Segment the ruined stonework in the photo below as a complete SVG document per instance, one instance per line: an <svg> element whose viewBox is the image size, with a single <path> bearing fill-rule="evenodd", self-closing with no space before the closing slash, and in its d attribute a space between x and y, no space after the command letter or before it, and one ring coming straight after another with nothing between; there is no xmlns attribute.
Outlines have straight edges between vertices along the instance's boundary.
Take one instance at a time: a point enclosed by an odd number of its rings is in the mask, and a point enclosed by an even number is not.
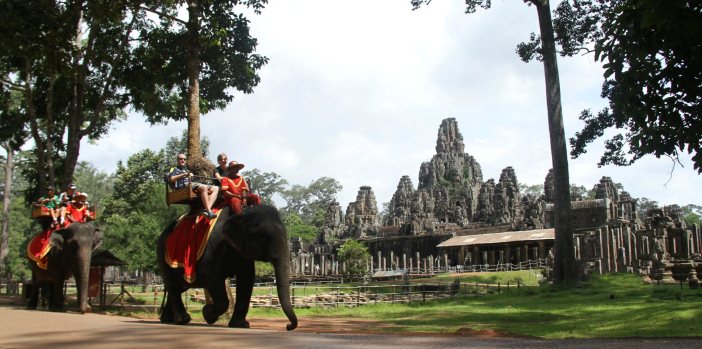
<svg viewBox="0 0 702 349"><path fill-rule="evenodd" d="M411 221L411 209L412 199L415 191L411 180L409 176L406 175L401 178L396 190L389 204L388 211L389 209L388 216L384 225L389 226L400 226Z"/></svg>
<svg viewBox="0 0 702 349"><path fill-rule="evenodd" d="M346 231L343 238L360 238L377 235L377 231L380 226L379 217L379 213L376 199L371 187L367 186L362 186L359 190L357 196L356 201L349 204L346 211L345 219Z"/></svg>
<svg viewBox="0 0 702 349"><path fill-rule="evenodd" d="M423 190L418 190L414 192L411 204L411 217L409 225L405 225L401 231L401 235L413 235L430 234L434 232L434 223L435 219L433 213L435 209L435 204L434 200L429 193Z"/></svg>
<svg viewBox="0 0 702 349"><path fill-rule="evenodd" d="M529 194L522 197L521 203L521 207L523 214L523 219L521 224L516 228L519 230L544 229L545 225L544 213L545 211L545 201L543 197L539 197Z"/></svg>
<svg viewBox="0 0 702 349"><path fill-rule="evenodd" d="M512 167L508 167L502 170L499 183L495 186L494 205L494 223L500 224L517 223L521 222L523 217L521 207L521 202L516 175Z"/></svg>
<svg viewBox="0 0 702 349"><path fill-rule="evenodd" d="M489 224L493 224L494 212L494 206L495 186L494 179L487 180L481 188L479 195L479 203L476 217L476 221L483 222Z"/></svg>
<svg viewBox="0 0 702 349"><path fill-rule="evenodd" d="M322 244L334 242L338 240L345 230L344 220L341 208L338 202L334 201L328 205L325 214L325 223L321 230L317 239L317 242Z"/></svg>
<svg viewBox="0 0 702 349"><path fill-rule="evenodd" d="M477 161L470 155L464 152L463 138L458 129L457 121L453 118L443 119L438 132L436 148L437 152L430 161L422 164L420 168L418 189L424 190L432 196L435 202L435 217L441 222L472 221L478 206L478 195L483 182L481 168Z"/></svg>
<svg viewBox="0 0 702 349"><path fill-rule="evenodd" d="M608 199L613 200L619 202L619 195L618 191L610 177L603 176L600 180L598 184L595 185L596 199Z"/></svg>

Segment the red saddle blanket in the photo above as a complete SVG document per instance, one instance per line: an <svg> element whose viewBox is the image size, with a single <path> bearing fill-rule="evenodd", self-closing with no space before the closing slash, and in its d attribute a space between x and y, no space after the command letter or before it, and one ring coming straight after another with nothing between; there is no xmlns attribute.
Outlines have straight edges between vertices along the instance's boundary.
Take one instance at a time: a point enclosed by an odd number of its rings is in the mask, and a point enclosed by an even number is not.
<svg viewBox="0 0 702 349"><path fill-rule="evenodd" d="M48 265L48 259L46 256L50 251L52 246L49 244L50 240L50 235L57 229L50 227L33 238L27 246L27 254L30 259L37 263L37 266L42 269L46 270Z"/></svg>
<svg viewBox="0 0 702 349"><path fill-rule="evenodd" d="M164 256L166 264L173 268L183 267L184 271L184 279L189 283L195 282L196 276L195 266L197 262L202 255L211 231L219 217L220 210L214 208L212 211L217 214L216 218L211 219L201 216L196 215L182 216L178 221L174 229L167 238L166 243L165 256Z"/></svg>

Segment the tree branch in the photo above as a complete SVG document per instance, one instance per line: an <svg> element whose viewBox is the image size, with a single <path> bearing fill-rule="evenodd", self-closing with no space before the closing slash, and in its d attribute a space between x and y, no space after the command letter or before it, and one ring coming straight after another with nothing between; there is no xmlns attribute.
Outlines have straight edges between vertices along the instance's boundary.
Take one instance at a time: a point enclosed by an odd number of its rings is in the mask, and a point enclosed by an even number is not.
<svg viewBox="0 0 702 349"><path fill-rule="evenodd" d="M142 6L139 7L139 8L150 12L162 17L170 19L179 23L183 25L187 25L187 22L178 18L174 16L172 16L162 12L155 9L149 8Z"/></svg>
<svg viewBox="0 0 702 349"><path fill-rule="evenodd" d="M21 84L15 83L5 78L0 78L0 84L4 84L9 85L9 88L13 90L21 92L25 92L27 91L25 87Z"/></svg>

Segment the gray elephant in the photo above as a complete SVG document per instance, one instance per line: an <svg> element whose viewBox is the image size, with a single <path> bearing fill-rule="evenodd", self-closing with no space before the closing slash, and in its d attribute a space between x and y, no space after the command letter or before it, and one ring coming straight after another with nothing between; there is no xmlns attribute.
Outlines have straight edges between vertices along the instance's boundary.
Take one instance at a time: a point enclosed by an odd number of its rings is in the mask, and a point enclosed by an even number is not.
<svg viewBox="0 0 702 349"><path fill-rule="evenodd" d="M49 304L49 310L58 311L64 310L64 281L73 276L76 282L78 304L80 313L84 313L89 310L87 299L89 276L92 252L102 243L102 232L95 226L94 222L87 223L73 223L65 228L54 231L49 237L51 248L47 255L48 261L46 269L42 269L34 261L30 261L32 272L32 281L34 286L29 298L28 309L36 309L40 289L44 289L46 295L50 295Z"/></svg>
<svg viewBox="0 0 702 349"><path fill-rule="evenodd" d="M247 317L255 276L255 261L270 261L274 267L278 294L281 306L290 323L286 327L288 331L297 328L297 319L290 300L290 261L287 234L282 221L276 208L265 205L246 207L241 215L230 215L230 210L227 206L219 213L219 217L213 226L201 256L196 265L197 277L192 283L186 282L183 276L184 268L172 268L165 260L165 249L167 237L174 230L175 222L165 229L158 241L157 254L167 295L165 304L160 315L160 321L164 323L187 324L191 319L185 308L181 298L181 293L190 288L204 288L212 300L202 308L203 316L208 324L212 324L228 309L229 303L225 286L225 278L236 276L236 295L234 311L227 326L249 328Z"/></svg>

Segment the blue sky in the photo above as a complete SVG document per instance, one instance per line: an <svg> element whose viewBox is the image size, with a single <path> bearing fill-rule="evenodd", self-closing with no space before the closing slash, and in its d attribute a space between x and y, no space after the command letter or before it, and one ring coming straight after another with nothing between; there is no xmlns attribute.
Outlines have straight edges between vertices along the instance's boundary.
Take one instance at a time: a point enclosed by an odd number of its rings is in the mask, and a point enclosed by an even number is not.
<svg viewBox="0 0 702 349"><path fill-rule="evenodd" d="M410 175L416 188L420 164L434 156L438 128L443 118L456 118L468 152L481 164L484 178L498 178L503 167L513 166L519 181L528 184L542 184L551 162L546 114L543 68L540 62L523 63L515 53L516 45L538 30L536 10L520 1L493 1L493 9L465 15L462 1L438 1L413 12L409 0L358 1L298 0L294 1L271 1L261 15L249 15L253 35L259 39L258 52L271 60L260 73L262 81L252 95L239 95L226 109L201 116L202 131L211 141L211 158L222 152L252 168L277 173L293 184L307 184L322 176L334 177L344 186L337 199L343 207L355 199L359 186L372 186L379 204L389 201L402 175ZM702 182L685 154L680 165L667 158L646 157L631 167L596 167L602 148L602 139L583 156L570 162L570 182L590 188L603 176L609 176L636 197L645 197L667 204L702 204ZM115 124L108 136L94 144L83 143L80 160L90 161L103 171L114 172L117 161L145 148L161 149L170 136L178 136L187 126L183 121L150 127L139 114L131 114L127 121ZM568 138L583 127L577 117L584 108L598 110L607 104L600 98L601 68L592 56L559 59L565 131ZM230 130L221 125L233 125Z"/></svg>

